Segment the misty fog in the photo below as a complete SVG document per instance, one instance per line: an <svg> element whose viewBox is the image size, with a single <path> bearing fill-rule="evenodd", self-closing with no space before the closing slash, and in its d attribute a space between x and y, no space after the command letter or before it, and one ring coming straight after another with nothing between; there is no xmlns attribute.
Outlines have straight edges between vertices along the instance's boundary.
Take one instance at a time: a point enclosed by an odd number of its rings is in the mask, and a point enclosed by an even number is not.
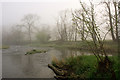
<svg viewBox="0 0 120 80"><path fill-rule="evenodd" d="M2 54L0 57L1 59L2 67L0 71L2 71L2 76L3 80L6 78L44 78L48 79L50 78L58 80L71 80L76 79L74 80L93 78L103 78L107 77L109 79L119 79L118 75L120 71L120 68L116 65L119 65L119 54L120 34L119 36L120 25L119 21L120 17L120 5L117 0L113 1L105 0L51 0L44 0L36 1L38 0L17 1L11 0L11 2L7 1L0 2L0 30L0 50Z"/></svg>

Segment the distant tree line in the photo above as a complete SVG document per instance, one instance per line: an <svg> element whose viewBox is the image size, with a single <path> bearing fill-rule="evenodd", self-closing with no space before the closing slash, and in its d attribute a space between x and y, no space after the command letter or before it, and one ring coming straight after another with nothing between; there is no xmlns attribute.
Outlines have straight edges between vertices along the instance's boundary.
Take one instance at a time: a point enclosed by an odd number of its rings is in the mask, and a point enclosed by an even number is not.
<svg viewBox="0 0 120 80"><path fill-rule="evenodd" d="M66 41L78 41L83 40L81 41L93 39L95 41L99 38L96 36L102 35L103 35L104 40L108 33L109 34L110 34L112 40L114 41L118 41L118 3L113 1L103 1L98 4L94 4L91 0L90 5L88 5L80 0L80 9L74 10L65 10L60 12L55 24L54 29L53 28L50 32L50 27L47 27L50 25L42 26L44 25L40 25L40 18L38 15L34 14L29 14L24 16L20 23L13 25L12 30L11 28L9 32L4 32L4 29L3 32L3 43L12 44L12 43L17 44L28 43L37 42L44 43L50 41L48 40ZM98 34L96 33L99 33L99 35Z"/></svg>
<svg viewBox="0 0 120 80"><path fill-rule="evenodd" d="M80 0L80 4L81 8L77 10L72 11L66 10L61 13L64 13L59 15L56 25L58 30L59 39L58 37L58 39L62 41L71 41L84 40L92 38L95 40L96 40L96 34L94 30L97 29L99 29L100 34L105 35L110 34L113 41L118 41L118 6L117 2L111 1L104 1L103 3L103 1L98 4L94 4L91 0L90 5L88 5L85 3L81 1ZM90 26L90 27L93 31L88 34L89 29L85 27L89 26ZM107 29L104 31L107 31L107 34L103 31L100 29Z"/></svg>

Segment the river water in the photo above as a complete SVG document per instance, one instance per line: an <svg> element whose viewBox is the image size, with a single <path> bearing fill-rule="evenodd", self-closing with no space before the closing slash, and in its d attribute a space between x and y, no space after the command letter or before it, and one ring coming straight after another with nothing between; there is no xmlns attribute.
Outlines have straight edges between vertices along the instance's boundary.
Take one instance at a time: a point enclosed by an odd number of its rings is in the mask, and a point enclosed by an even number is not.
<svg viewBox="0 0 120 80"><path fill-rule="evenodd" d="M70 56L74 56L84 54L91 55L88 53L86 53L78 51L74 51L66 49L58 49L50 47L37 47L21 46L10 46L10 48L8 49L2 50L2 77L5 78L53 78L54 76L54 74L52 70L47 67L48 64L50 64L54 56L55 57L58 59L62 59ZM38 53L29 55L25 55L26 52L32 49L47 50L47 52L45 53Z"/></svg>

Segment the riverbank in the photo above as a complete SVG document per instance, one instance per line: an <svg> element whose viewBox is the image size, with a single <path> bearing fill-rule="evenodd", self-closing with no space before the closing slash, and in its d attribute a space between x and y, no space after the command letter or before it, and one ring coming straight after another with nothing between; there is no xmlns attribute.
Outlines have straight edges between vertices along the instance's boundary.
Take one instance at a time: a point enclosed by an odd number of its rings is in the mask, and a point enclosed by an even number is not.
<svg viewBox="0 0 120 80"><path fill-rule="evenodd" d="M91 51L90 47L93 47L93 45L91 41L89 41L89 44L92 46L89 46L86 42L80 41L75 41L77 42L71 41L62 42L58 41L52 41L50 42L42 44L44 43L39 44L41 43L35 43L30 46L44 47L51 47L62 48L66 48L76 50L90 51ZM107 53L117 53L118 51L118 47L117 42L109 41L105 41L104 43L104 47Z"/></svg>
<svg viewBox="0 0 120 80"><path fill-rule="evenodd" d="M47 66L55 70L53 70L56 74L55 78L59 78L60 79L61 77L61 80L64 78L69 79L74 78L75 80L80 79L95 78L99 79L97 78L106 78L106 80L109 80L111 77L111 73L109 72L105 72L104 74L97 71L98 65L96 58L94 55L90 55L92 56L80 56L70 57L63 60L58 60L55 58L53 59L52 64L53 65L49 65ZM117 67L120 66L120 64L118 64L118 61L117 56L110 56L109 58L112 63L112 67L115 73L117 79L119 79L119 76L118 71L120 71L120 69Z"/></svg>

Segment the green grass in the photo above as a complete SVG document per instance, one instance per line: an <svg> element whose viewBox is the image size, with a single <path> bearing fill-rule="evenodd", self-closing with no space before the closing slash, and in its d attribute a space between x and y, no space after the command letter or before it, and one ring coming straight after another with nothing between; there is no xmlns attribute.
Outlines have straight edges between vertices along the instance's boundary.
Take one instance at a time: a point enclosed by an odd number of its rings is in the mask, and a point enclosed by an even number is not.
<svg viewBox="0 0 120 80"><path fill-rule="evenodd" d="M91 56L93 55L89 56L83 56L71 57L66 59L66 64L70 65L76 75L83 75L87 78L90 78L92 73L95 71L96 60L95 56Z"/></svg>
<svg viewBox="0 0 120 80"><path fill-rule="evenodd" d="M37 50L33 49L33 50L26 52L26 54L25 55L38 53L46 53L48 51L44 50Z"/></svg>
<svg viewBox="0 0 120 80"><path fill-rule="evenodd" d="M85 77L86 78L98 78L103 77L101 75L96 77L97 76L93 73L95 73L97 69L96 68L97 64L97 60L95 56L93 55L89 55L91 56L79 56L66 58L64 61L64 63L65 64L69 65L71 67L69 67L71 71L77 75L81 75ZM118 66L120 66L120 64L118 64L118 61L117 56L110 56L109 58L114 64L113 63L113 68L116 74L117 79L119 79L119 74L118 73L120 70ZM55 64L56 62L56 60L54 61L52 61L53 66L57 65ZM63 62L61 63L61 61L58 62L58 60L57 63L59 63L60 62L62 65L63 63ZM110 77L111 76L105 75L106 77Z"/></svg>

